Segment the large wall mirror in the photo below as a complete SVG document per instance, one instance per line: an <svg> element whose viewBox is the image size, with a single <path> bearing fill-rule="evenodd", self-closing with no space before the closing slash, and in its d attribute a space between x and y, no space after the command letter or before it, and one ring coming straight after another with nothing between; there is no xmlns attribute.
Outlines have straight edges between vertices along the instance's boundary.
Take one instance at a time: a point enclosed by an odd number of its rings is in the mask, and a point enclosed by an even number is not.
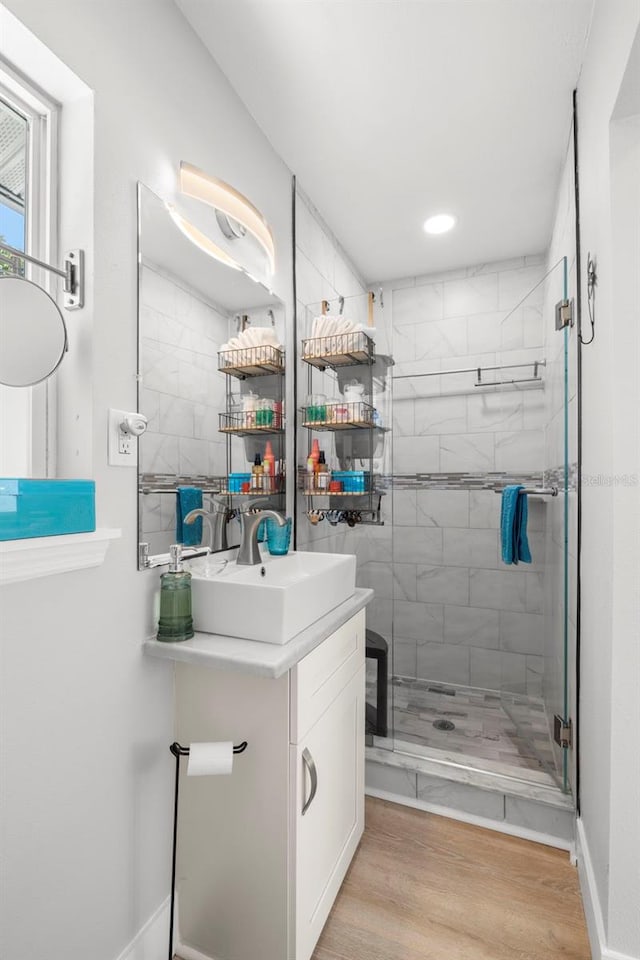
<svg viewBox="0 0 640 960"><path fill-rule="evenodd" d="M139 255L138 284L138 409L148 420L147 431L139 438L138 463L140 568L165 562L170 543L185 543L185 552L209 546L214 552L239 544L239 513L266 507L284 509L284 356L285 314L282 302L242 270L234 269L204 252L178 227L166 203L141 183L138 188ZM201 509L209 516L187 525L183 520L191 509Z"/></svg>

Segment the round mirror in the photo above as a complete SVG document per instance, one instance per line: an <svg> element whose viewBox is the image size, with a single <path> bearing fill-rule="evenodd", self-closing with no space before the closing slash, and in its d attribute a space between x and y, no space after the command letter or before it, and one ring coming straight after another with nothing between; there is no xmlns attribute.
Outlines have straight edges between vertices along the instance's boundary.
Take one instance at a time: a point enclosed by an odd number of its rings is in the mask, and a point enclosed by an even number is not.
<svg viewBox="0 0 640 960"><path fill-rule="evenodd" d="M0 383L7 386L20 387L36 384L48 378L57 368L62 360L67 344L67 331L62 314L58 306L45 290L28 280L14 276L0 277Z"/></svg>

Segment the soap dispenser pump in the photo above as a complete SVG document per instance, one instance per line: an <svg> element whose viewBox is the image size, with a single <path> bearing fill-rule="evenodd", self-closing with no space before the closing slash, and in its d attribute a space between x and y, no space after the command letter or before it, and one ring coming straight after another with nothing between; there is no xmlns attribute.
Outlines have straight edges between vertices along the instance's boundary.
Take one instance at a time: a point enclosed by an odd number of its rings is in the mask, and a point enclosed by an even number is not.
<svg viewBox="0 0 640 960"><path fill-rule="evenodd" d="M160 611L158 626L157 640L165 642L175 642L187 640L194 636L192 616L191 574L183 568L181 544L174 544L169 547L170 555L170 561L169 570L161 576Z"/></svg>

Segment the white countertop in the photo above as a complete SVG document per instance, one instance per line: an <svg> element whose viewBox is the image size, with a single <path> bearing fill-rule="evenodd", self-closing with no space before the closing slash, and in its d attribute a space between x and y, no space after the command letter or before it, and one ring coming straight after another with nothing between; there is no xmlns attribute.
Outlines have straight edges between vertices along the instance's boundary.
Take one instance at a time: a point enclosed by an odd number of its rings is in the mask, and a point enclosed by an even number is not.
<svg viewBox="0 0 640 960"><path fill-rule="evenodd" d="M197 632L192 639L176 643L148 640L143 643L145 653L155 657L201 665L205 667L246 673L276 679L284 674L347 621L366 606L373 599L374 591L366 588L357 588L353 596L307 628L287 643L280 645Z"/></svg>

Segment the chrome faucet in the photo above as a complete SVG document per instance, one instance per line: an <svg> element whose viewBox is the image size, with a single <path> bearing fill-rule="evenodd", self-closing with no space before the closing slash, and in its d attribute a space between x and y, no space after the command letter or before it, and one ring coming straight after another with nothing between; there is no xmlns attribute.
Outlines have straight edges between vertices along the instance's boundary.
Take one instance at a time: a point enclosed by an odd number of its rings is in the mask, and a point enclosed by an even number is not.
<svg viewBox="0 0 640 960"><path fill-rule="evenodd" d="M268 509L249 514L244 512L241 515L241 541L236 561L240 565L256 565L262 562L258 544L258 528L263 519L270 518L276 520L279 526L284 526L286 522L285 517L280 513L271 509Z"/></svg>
<svg viewBox="0 0 640 960"><path fill-rule="evenodd" d="M206 524L209 532L209 548L211 552L216 552L228 549L227 532L227 524L230 517L229 511L225 508L221 509L214 509L208 512L203 509L199 508L191 511L184 517L184 522L188 524L194 523L197 518L201 517Z"/></svg>

